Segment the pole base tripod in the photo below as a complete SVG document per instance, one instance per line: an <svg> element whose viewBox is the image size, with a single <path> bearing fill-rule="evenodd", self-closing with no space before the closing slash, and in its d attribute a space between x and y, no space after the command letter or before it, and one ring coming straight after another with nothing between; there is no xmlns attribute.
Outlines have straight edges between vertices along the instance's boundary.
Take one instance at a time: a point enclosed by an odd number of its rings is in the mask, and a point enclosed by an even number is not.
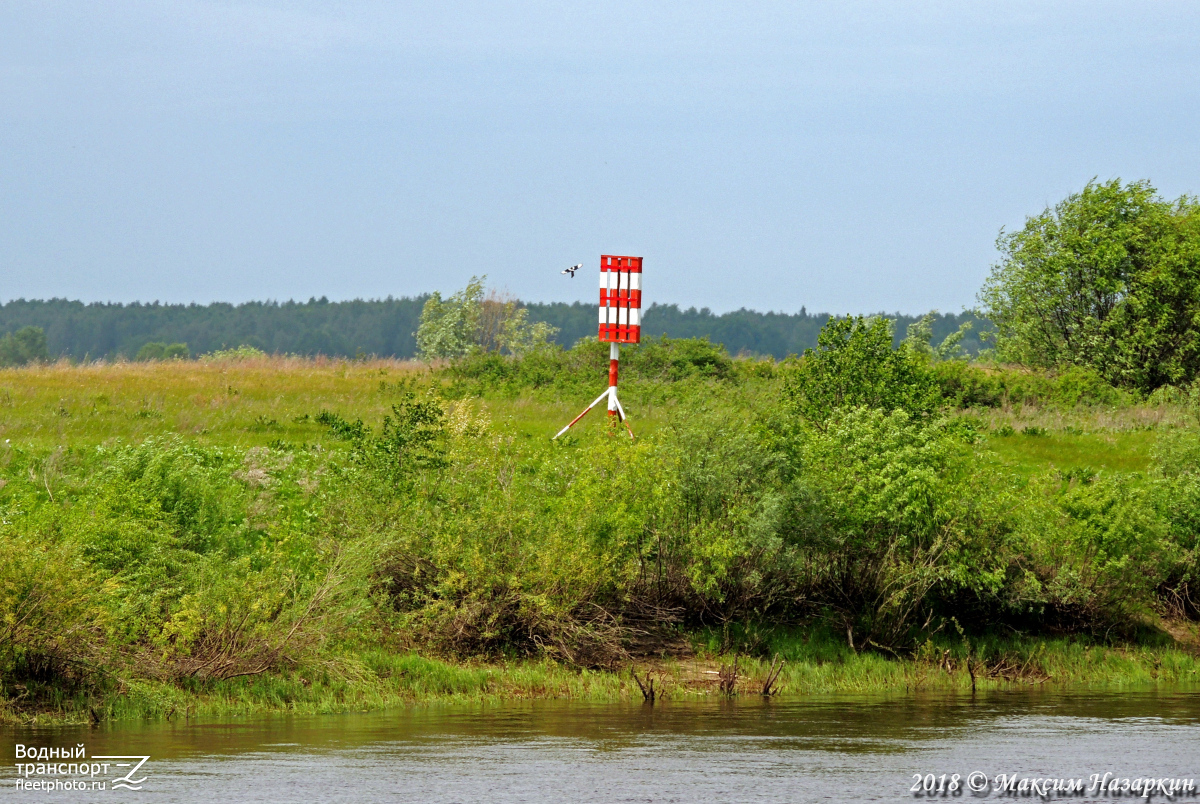
<svg viewBox="0 0 1200 804"><path fill-rule="evenodd" d="M607 398L609 400L608 409L609 415L617 417L622 424L624 424L632 439L634 435L629 425L623 410L617 397L615 386L610 386L577 416L554 436L553 441L565 433L601 401Z"/></svg>
<svg viewBox="0 0 1200 804"><path fill-rule="evenodd" d="M610 343L610 371L609 375L610 383L609 387L568 424L554 436L553 441L565 433L602 400L607 398L608 402L607 408L609 416L615 416L625 427L632 439L634 435L628 423L623 409L617 396L617 385L619 358L619 347L617 343Z"/></svg>

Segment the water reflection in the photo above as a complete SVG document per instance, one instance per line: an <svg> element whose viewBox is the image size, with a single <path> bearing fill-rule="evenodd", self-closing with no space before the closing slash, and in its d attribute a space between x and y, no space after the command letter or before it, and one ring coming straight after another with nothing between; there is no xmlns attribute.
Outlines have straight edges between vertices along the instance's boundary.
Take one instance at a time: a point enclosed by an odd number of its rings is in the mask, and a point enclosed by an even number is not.
<svg viewBox="0 0 1200 804"><path fill-rule="evenodd" d="M1048 690L1017 690L977 696L838 697L764 701L756 699L697 703L665 702L653 707L534 701L494 707L420 707L391 712L312 717L273 717L217 723L136 723L74 728L11 728L0 732L0 756L9 757L4 785L11 787L15 743L70 747L85 742L89 755L150 754L148 783L134 797L140 801L188 801L216 796L225 801L697 801L914 800L908 791L914 773L1012 773L1085 777L1092 772L1200 778L1200 693L1177 690L1064 694ZM11 793L39 801L115 800L112 793Z"/></svg>

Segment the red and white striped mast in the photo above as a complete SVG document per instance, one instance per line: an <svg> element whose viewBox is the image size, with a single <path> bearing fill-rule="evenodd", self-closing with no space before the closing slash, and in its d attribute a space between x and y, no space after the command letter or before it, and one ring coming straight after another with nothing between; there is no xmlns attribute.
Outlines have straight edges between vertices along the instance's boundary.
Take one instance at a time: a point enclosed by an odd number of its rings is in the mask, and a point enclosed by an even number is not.
<svg viewBox="0 0 1200 804"><path fill-rule="evenodd" d="M633 437L617 395L620 343L640 343L640 323L642 257L601 255L600 270L599 341L610 343L609 387L554 437L556 439L568 430L602 400L607 399L608 416L617 416Z"/></svg>

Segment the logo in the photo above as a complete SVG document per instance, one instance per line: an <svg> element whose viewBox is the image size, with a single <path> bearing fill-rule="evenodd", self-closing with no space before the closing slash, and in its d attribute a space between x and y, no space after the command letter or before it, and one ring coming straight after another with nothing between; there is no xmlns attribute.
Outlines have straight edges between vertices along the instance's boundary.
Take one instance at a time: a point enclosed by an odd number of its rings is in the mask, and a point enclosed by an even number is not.
<svg viewBox="0 0 1200 804"><path fill-rule="evenodd" d="M16 745L17 773L16 787L20 790L53 791L141 790L147 777L140 769L151 758L147 755L99 755L87 756L85 744L81 743L73 747Z"/></svg>
<svg viewBox="0 0 1200 804"><path fill-rule="evenodd" d="M140 790L142 783L146 781L145 775L139 779L133 778L144 763L149 760L150 756L122 756L112 755L104 756L94 755L91 759L127 760L123 762L112 762L113 766L119 769L126 768L131 768L126 774L111 781L111 789L122 788L132 790Z"/></svg>

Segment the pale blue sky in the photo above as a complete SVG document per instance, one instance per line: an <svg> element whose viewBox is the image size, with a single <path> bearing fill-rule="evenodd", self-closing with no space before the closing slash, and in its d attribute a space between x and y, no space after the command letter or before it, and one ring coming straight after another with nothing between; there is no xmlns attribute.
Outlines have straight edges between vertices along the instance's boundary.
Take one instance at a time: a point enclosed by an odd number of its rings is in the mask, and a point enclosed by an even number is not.
<svg viewBox="0 0 1200 804"><path fill-rule="evenodd" d="M1149 178L1169 197L1200 191L1200 3L703 3L307 3L1 2L0 19L0 301L18 297L185 301L377 297L456 289L476 272L528 300L592 300L600 252L644 255L646 300L727 309L956 311L970 304L994 257L995 236L1095 177ZM588 268L572 282L557 271L581 260Z"/></svg>

